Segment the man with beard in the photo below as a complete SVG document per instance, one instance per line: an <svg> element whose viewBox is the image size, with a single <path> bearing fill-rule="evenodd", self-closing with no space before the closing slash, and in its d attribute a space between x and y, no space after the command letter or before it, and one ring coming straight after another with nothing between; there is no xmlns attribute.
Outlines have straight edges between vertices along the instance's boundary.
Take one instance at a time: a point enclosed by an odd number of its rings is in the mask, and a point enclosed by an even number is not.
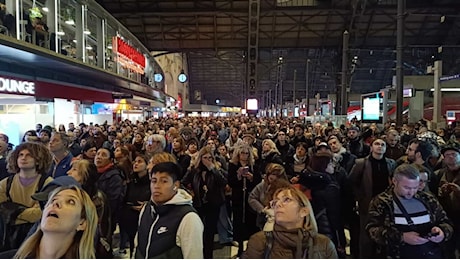
<svg viewBox="0 0 460 260"><path fill-rule="evenodd" d="M333 159L335 164L340 166L344 168L346 171L348 176L354 164L357 157L345 149L342 144L338 137L334 135L331 135L328 139L328 144L333 154Z"/></svg>
<svg viewBox="0 0 460 260"><path fill-rule="evenodd" d="M364 143L360 136L360 130L357 126L353 126L348 129L347 135L348 137L348 141L347 150L348 150L353 154L359 158L363 158L369 155L370 149L368 145Z"/></svg>
<svg viewBox="0 0 460 260"><path fill-rule="evenodd" d="M439 181L437 177L434 173L428 162L433 153L433 149L435 149L431 143L425 140L413 139L409 143L408 147L406 151L407 157L408 162L423 166L428 174L429 180L428 178L429 183L428 185L429 189L433 194L437 194Z"/></svg>
<svg viewBox="0 0 460 260"><path fill-rule="evenodd" d="M307 143L309 147L312 146L311 140L307 140L305 136L304 135L305 128L304 127L302 124L296 124L294 128L294 134L295 134L290 143L293 147L296 147L297 143L302 142L303 142Z"/></svg>
<svg viewBox="0 0 460 260"><path fill-rule="evenodd" d="M399 143L400 139L400 137L399 132L393 129L388 131L386 135L385 140L388 146L385 155L388 158L390 158L396 161L402 156L405 155L405 151L406 149Z"/></svg>
<svg viewBox="0 0 460 260"><path fill-rule="evenodd" d="M439 170L438 176L440 176L439 189L439 200L446 212L448 217L453 221L454 233L452 238L446 246L447 248L445 257L450 258L458 258L460 251L460 144L456 143L452 143L445 146L441 151L444 157L444 163L445 167Z"/></svg>
<svg viewBox="0 0 460 260"><path fill-rule="evenodd" d="M365 226L368 220L368 210L370 201L377 195L385 191L390 184L390 178L397 163L393 159L385 158L386 144L382 139L375 139L371 144L371 153L364 158L357 159L349 175L349 180L351 181L352 189L357 204L360 221L359 244L359 258L375 258L376 256L375 244L370 239L369 234L365 231Z"/></svg>

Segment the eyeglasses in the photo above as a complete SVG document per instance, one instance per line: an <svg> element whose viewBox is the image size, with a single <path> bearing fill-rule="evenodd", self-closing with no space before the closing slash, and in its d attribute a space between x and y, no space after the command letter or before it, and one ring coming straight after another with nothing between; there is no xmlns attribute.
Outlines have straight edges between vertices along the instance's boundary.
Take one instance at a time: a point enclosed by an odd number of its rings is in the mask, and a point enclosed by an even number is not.
<svg viewBox="0 0 460 260"><path fill-rule="evenodd" d="M291 202L294 201L292 198L285 196L287 197L283 197L280 199L275 199L271 201L270 200L270 204L269 202L271 208L273 208L273 209L277 207L278 203L278 202L282 202L281 203L283 206L286 205Z"/></svg>
<svg viewBox="0 0 460 260"><path fill-rule="evenodd" d="M452 152L454 153L444 153L444 157L456 157L458 153L456 152Z"/></svg>
<svg viewBox="0 0 460 260"><path fill-rule="evenodd" d="M249 155L249 152L240 152L240 154L244 154Z"/></svg>

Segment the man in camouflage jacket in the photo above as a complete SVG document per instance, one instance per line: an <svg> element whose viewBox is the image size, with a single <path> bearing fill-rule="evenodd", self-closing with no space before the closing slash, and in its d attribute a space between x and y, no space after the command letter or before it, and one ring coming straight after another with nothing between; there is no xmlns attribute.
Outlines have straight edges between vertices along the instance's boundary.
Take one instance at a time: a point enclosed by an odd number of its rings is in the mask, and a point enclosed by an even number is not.
<svg viewBox="0 0 460 260"><path fill-rule="evenodd" d="M405 257L401 255L401 250L409 248L417 249L418 247L430 243L430 246L439 247L439 243L444 242L450 239L453 232L453 228L451 222L447 217L445 212L436 198L431 194L424 192L416 192L416 186L414 191L408 191L406 186L407 193L398 192L398 176L399 168L404 167L409 168L414 166L407 165L397 167L393 181L394 185L391 186L384 192L375 197L371 202L369 208L369 218L366 226L366 230L369 234L372 240L378 244L378 255L385 258L387 257L396 258ZM424 224L429 224L431 232L435 231L438 235L428 238L423 235L421 231L416 229L418 225L409 223L402 225L395 223L396 218L403 221L407 220L402 216L403 212L396 216L395 211L395 194L397 194L401 201L401 196L405 199L415 199L422 203L429 215L429 220ZM415 184L420 180L418 174L413 178L405 179L411 181ZM404 227L416 232L408 232L409 230L402 230ZM414 250L414 255L419 252ZM407 235L411 235L410 241Z"/></svg>

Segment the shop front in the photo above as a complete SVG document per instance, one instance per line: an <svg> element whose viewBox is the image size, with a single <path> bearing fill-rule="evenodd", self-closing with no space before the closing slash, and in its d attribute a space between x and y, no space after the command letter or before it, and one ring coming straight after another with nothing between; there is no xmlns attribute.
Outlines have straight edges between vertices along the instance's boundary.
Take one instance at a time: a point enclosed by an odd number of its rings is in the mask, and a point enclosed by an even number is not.
<svg viewBox="0 0 460 260"><path fill-rule="evenodd" d="M99 111L95 111L92 107L98 104L104 104L108 106L113 106L113 101L111 93L82 88L75 86L64 85L57 82L53 82L0 75L0 132L5 133L10 137L10 142L16 145L20 143L23 135L27 130L34 129L36 124L49 125L57 128L60 123L66 126L71 122L77 125L82 122L88 123L92 122L101 124L106 121L109 123L113 122L112 113L99 113Z"/></svg>

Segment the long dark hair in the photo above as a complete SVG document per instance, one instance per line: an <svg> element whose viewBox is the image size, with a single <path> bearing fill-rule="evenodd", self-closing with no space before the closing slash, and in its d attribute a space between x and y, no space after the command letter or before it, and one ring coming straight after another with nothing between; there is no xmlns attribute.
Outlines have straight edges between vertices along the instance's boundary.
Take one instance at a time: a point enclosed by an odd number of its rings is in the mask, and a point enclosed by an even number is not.
<svg viewBox="0 0 460 260"><path fill-rule="evenodd" d="M325 172L326 169L332 158L332 154L327 152L316 152L318 153L314 154L309 162L309 166L312 170L320 172Z"/></svg>

